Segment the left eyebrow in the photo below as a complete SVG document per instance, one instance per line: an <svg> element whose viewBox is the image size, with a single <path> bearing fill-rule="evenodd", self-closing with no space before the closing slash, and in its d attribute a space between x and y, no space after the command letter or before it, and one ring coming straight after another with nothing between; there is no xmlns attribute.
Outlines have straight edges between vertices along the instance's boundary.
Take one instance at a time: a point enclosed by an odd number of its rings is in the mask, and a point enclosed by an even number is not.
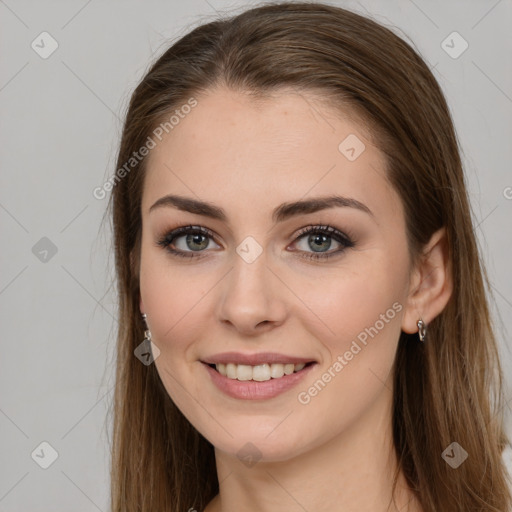
<svg viewBox="0 0 512 512"><path fill-rule="evenodd" d="M366 213L373 217L372 211L363 203L353 198L349 198L337 195L320 197L288 203L284 203L275 209L272 216L274 222L281 222L295 215L308 214L327 209L337 207L347 207L357 209Z"/></svg>
<svg viewBox="0 0 512 512"><path fill-rule="evenodd" d="M282 222L294 216L314 213L323 210L336 207L345 207L357 209L366 213L373 217L373 212L363 203L353 198L349 198L337 195L319 197L282 204L275 208L272 214L272 218L275 223ZM227 222L228 218L225 211L221 208L210 203L188 197L175 195L166 195L155 202L149 209L149 213L158 208L165 207L173 207L185 211L225 222Z"/></svg>

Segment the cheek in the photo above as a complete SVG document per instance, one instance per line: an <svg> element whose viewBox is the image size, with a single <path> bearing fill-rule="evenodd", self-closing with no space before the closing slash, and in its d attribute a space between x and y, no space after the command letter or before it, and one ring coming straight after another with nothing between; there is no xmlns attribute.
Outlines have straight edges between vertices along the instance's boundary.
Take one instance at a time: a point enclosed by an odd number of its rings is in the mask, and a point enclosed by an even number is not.
<svg viewBox="0 0 512 512"><path fill-rule="evenodd" d="M173 354L181 351L181 358L192 340L198 339L200 333L205 331L204 321L209 316L203 311L207 303L207 297L218 278L211 272L195 272L192 266L187 269L186 264L178 265L169 261L164 251L156 251L148 250L145 254L143 249L141 260L141 268L140 281L141 294L145 309L148 313L148 324L151 330L153 340L163 354ZM169 357L170 362L175 360Z"/></svg>
<svg viewBox="0 0 512 512"><path fill-rule="evenodd" d="M298 281L296 291L311 312L310 330L317 330L317 336L323 340L333 358L349 347L351 342L357 339L363 343L369 339L384 338L394 340L400 331L401 315L405 298L403 292L408 278L403 270L406 266L406 262L400 263L396 257L385 255L367 254L360 257L356 265L341 266L316 280L307 275Z"/></svg>
<svg viewBox="0 0 512 512"><path fill-rule="evenodd" d="M393 386L389 381L401 330L401 321L403 306L400 292L402 276L383 273L381 268L372 272L353 272L337 279L326 282L321 294L317 286L311 288L305 301L322 321L311 321L302 325L317 339L322 342L325 356L317 373L305 382L298 391L299 411L307 417L313 430L318 429L326 439L354 423L384 393Z"/></svg>
<svg viewBox="0 0 512 512"><path fill-rule="evenodd" d="M184 272L174 271L170 264L166 264L165 259L167 255L163 255L150 249L145 252L143 247L141 258L140 291L145 310L148 315L147 321L151 332L152 340L160 351L161 355L155 362L158 369L163 364L171 369L176 358L172 356L179 350L185 349L184 343L177 343L170 340L182 340L186 342L186 337L180 332L187 319L187 312L194 312L194 306L199 300L199 293L192 283L188 282Z"/></svg>
<svg viewBox="0 0 512 512"><path fill-rule="evenodd" d="M318 373L302 386L299 400L312 415L315 410L321 416L323 410L333 410L332 428L341 428L340 424L347 425L371 404L389 383L401 328L402 311L404 310L407 258L399 254L369 252L358 257L358 264L342 266L326 278L315 281L314 287L305 283L311 279L303 279L299 292L314 315L303 316L303 327L323 345L324 356ZM333 411L344 411L341 416Z"/></svg>
<svg viewBox="0 0 512 512"><path fill-rule="evenodd" d="M166 261L167 256L148 250L146 254L142 253L140 281L141 294L145 309L148 313L148 324L150 328L153 342L158 348L160 352L154 363L167 392L180 410L194 424L201 423L195 403L190 397L199 397L200 393L193 372L193 366L184 363L193 362L192 354L194 347L193 341L199 339L206 329L201 319L206 317L202 309L205 303L203 299L208 290L207 283L194 273L183 268L174 267Z"/></svg>

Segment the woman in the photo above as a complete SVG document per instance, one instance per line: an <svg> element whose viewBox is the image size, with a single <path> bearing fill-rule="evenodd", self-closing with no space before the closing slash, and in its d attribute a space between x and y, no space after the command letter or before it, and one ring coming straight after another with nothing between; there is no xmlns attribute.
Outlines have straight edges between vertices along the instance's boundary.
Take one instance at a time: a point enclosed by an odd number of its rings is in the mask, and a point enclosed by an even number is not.
<svg viewBox="0 0 512 512"><path fill-rule="evenodd" d="M442 91L426 64L411 47L385 27L347 10L320 4L284 3L254 8L232 18L202 25L173 44L149 70L132 96L123 131L111 201L120 307L112 476L112 511L273 511L277 510L442 511L506 511L511 505L508 476L501 457L507 442L502 421L501 372L486 299L486 276L478 254L455 132Z"/></svg>

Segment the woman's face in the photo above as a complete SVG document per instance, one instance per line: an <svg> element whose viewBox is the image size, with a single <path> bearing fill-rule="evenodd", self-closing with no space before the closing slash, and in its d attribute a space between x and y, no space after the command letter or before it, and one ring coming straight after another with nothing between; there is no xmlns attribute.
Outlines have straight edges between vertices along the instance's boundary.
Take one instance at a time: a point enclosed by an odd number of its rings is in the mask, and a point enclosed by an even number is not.
<svg viewBox="0 0 512 512"><path fill-rule="evenodd" d="M197 106L184 115L150 152L142 200L143 231L140 270L141 310L146 313L153 341L161 352L154 362L168 393L190 422L218 449L231 454L273 460L285 460L361 429L374 434L391 406L393 364L409 289L409 263L403 210L399 197L384 177L384 156L368 141L360 127L309 96L284 91L258 103L246 95L222 88L198 98ZM173 233L177 229L192 225L197 229Z"/></svg>

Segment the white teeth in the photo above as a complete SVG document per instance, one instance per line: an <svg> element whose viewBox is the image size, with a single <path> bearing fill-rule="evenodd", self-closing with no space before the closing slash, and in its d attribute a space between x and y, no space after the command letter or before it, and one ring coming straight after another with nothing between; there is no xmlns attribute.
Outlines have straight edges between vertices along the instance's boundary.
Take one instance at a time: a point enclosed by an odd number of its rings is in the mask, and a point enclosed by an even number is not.
<svg viewBox="0 0 512 512"><path fill-rule="evenodd" d="M284 372L287 376L288 375L294 372L294 364L287 364L285 365L284 366Z"/></svg>
<svg viewBox="0 0 512 512"><path fill-rule="evenodd" d="M237 365L237 379L241 381L244 381L251 380L253 375L253 371L251 366L247 365Z"/></svg>
<svg viewBox="0 0 512 512"><path fill-rule="evenodd" d="M229 378L233 379L237 379L237 366L234 364L229 363L229 364L226 365L226 376Z"/></svg>
<svg viewBox="0 0 512 512"><path fill-rule="evenodd" d="M215 365L218 372L222 375L231 379L242 381L254 380L255 381L266 381L283 377L284 375L288 375L301 370L305 367L305 363L293 364L263 364L254 366L246 365L239 365L231 363L225 364L221 363Z"/></svg>
<svg viewBox="0 0 512 512"><path fill-rule="evenodd" d="M270 366L267 364L262 364L264 365L259 365L252 367L252 380L259 381L265 381L270 380L271 376L270 371Z"/></svg>
<svg viewBox="0 0 512 512"><path fill-rule="evenodd" d="M272 364L270 368L270 374L272 378L279 378L284 376L284 365L280 364Z"/></svg>

